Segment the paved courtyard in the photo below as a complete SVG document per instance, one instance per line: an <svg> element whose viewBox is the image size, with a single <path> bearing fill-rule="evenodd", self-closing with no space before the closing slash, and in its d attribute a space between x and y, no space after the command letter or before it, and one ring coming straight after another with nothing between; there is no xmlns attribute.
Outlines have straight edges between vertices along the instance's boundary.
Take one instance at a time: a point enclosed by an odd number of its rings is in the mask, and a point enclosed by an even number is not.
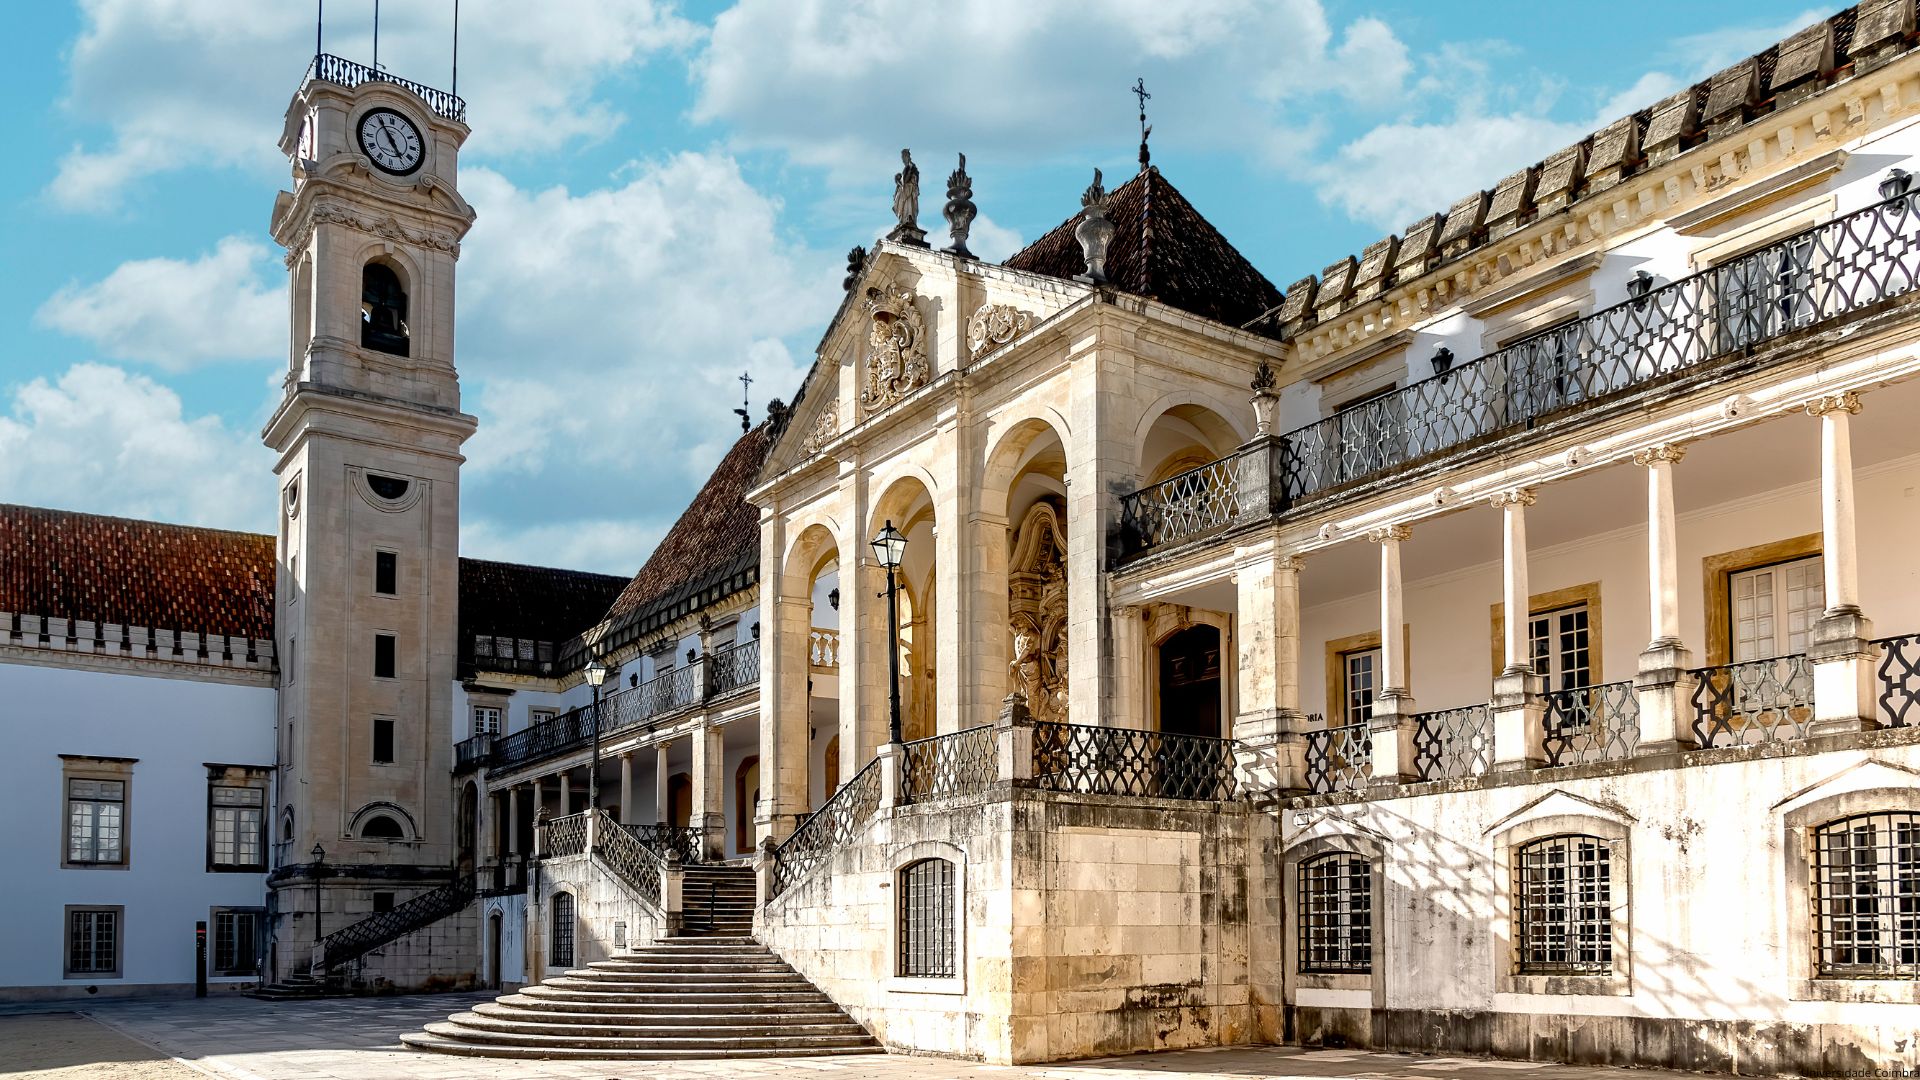
<svg viewBox="0 0 1920 1080"><path fill-rule="evenodd" d="M992 1066L937 1058L877 1055L803 1059L682 1062L527 1062L449 1057L404 1050L398 1035L487 999L489 995L442 995L415 997L272 1003L245 998L89 1003L82 1012L105 1027L91 1027L69 1015L57 1026L46 1013L0 1014L0 1047L16 1046L32 1032L54 1026L70 1044L63 1059L42 1063L0 1056L0 1073L91 1080L129 1076L169 1078L191 1074L174 1060L202 1074L238 1080L546 1080L711 1080L722 1077L834 1080L928 1080L990 1077L994 1080L1133 1080L1137 1078L1316 1077L1370 1080L1432 1080L1439 1076L1484 1080L1515 1080L1515 1073L1535 1073L1540 1080L1621 1080L1620 1070L1345 1051L1310 1051L1272 1047L1183 1051L1027 1067ZM118 1071L137 1066L127 1040L150 1051L144 1072ZM98 1041L98 1055L90 1058L88 1032ZM1643 1070L1636 1078L1659 1077Z"/></svg>

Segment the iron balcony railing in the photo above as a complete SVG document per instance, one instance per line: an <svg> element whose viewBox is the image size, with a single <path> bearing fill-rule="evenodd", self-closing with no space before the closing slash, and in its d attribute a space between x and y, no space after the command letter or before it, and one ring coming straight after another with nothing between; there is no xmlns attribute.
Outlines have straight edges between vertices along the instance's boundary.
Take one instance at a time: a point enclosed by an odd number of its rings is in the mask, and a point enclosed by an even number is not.
<svg viewBox="0 0 1920 1080"><path fill-rule="evenodd" d="M1920 718L1920 672L1920 633L1879 639L1873 642L1882 650L1876 670L1878 685L1877 701L1883 721L1890 727L1905 727Z"/></svg>
<svg viewBox="0 0 1920 1080"><path fill-rule="evenodd" d="M1494 437L1526 432L1565 412L1623 398L1631 391L1699 376L1717 361L1746 357L1769 340L1842 317L1914 291L1920 280L1920 191L1841 216L1710 268L1278 436L1257 441L1226 457L1122 497L1122 539L1127 555L1197 538L1291 510L1326 494Z"/></svg>
<svg viewBox="0 0 1920 1080"><path fill-rule="evenodd" d="M607 695L601 702L600 733L602 740L639 728L663 715L759 684L759 639L751 639L715 649L705 656L648 681ZM588 704L509 735L496 737L487 764L496 769L519 766L574 750L592 742L594 705Z"/></svg>
<svg viewBox="0 0 1920 1080"><path fill-rule="evenodd" d="M435 114L447 120L465 123L466 105L463 99L449 92L438 90L416 82L396 77L384 71L334 55L321 53L315 56L308 72L309 79L331 83L350 89L372 82L382 82L406 89L422 99Z"/></svg>
<svg viewBox="0 0 1920 1080"><path fill-rule="evenodd" d="M905 743L902 748L899 797L903 803L939 796L966 794L985 789L998 778L997 746L992 725L988 725Z"/></svg>
<svg viewBox="0 0 1920 1080"><path fill-rule="evenodd" d="M549 819L546 824L547 835L541 853L546 857L565 857L585 854L587 849L587 814L582 812Z"/></svg>
<svg viewBox="0 0 1920 1080"><path fill-rule="evenodd" d="M1696 712L1693 729L1697 746L1704 749L1802 738L1810 733L1813 721L1813 669L1804 653L1772 658L1704 668L1692 672L1697 681L1692 700Z"/></svg>
<svg viewBox="0 0 1920 1080"><path fill-rule="evenodd" d="M769 898L776 896L805 877L835 849L849 843L859 829L872 819L879 807L881 795L880 758L874 758L828 799L820 809L805 817L790 836L773 851L774 863L769 886Z"/></svg>
<svg viewBox="0 0 1920 1080"><path fill-rule="evenodd" d="M1547 767L1632 758L1639 742L1639 704L1635 684L1629 680L1547 693L1541 751Z"/></svg>
<svg viewBox="0 0 1920 1080"><path fill-rule="evenodd" d="M1486 772L1493 760L1493 735L1490 709L1487 703L1416 714L1413 743L1415 774L1423 781L1460 778Z"/></svg>
<svg viewBox="0 0 1920 1080"><path fill-rule="evenodd" d="M488 733L482 733L455 744L454 774L461 774L478 768L490 759L495 735Z"/></svg>
<svg viewBox="0 0 1920 1080"><path fill-rule="evenodd" d="M705 857L705 836L703 831L695 827L663 824L622 825L635 840L664 859L676 855L682 863L692 864L703 862Z"/></svg>
<svg viewBox="0 0 1920 1080"><path fill-rule="evenodd" d="M1370 727L1367 720L1338 726L1310 728L1306 733L1305 758L1305 779L1309 791L1314 794L1365 790L1371 781L1372 772ZM1308 717L1309 724L1317 723L1320 717Z"/></svg>
<svg viewBox="0 0 1920 1080"><path fill-rule="evenodd" d="M1038 788L1051 791L1181 800L1214 801L1233 799L1237 787L1233 740L1143 730L1033 721L1033 784Z"/></svg>

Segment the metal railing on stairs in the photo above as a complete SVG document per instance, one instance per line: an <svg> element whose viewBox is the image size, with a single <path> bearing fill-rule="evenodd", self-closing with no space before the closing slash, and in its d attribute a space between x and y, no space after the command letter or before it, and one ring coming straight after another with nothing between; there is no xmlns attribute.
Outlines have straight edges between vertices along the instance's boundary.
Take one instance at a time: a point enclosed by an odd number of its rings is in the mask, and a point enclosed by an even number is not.
<svg viewBox="0 0 1920 1080"><path fill-rule="evenodd" d="M465 908L476 895L476 875L468 873L457 876L453 881L415 897L384 912L379 912L324 937L316 948L312 968L318 975L365 955L371 951L440 920Z"/></svg>
<svg viewBox="0 0 1920 1080"><path fill-rule="evenodd" d="M789 837L774 850L769 899L804 877L834 849L849 843L856 831L875 815L881 800L881 759L875 758L858 772L816 811L806 817Z"/></svg>

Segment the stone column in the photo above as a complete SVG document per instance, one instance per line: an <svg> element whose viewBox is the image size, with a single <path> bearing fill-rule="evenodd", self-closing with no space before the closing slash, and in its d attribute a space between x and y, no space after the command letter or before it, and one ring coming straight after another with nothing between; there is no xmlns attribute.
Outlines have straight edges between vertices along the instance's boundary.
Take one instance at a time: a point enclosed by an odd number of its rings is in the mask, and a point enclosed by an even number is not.
<svg viewBox="0 0 1920 1080"><path fill-rule="evenodd" d="M1145 699L1147 654L1145 630L1145 610L1139 606L1124 605L1111 608L1113 651L1113 699L1108 708L1112 726L1145 730L1151 726L1147 716L1147 703Z"/></svg>
<svg viewBox="0 0 1920 1080"><path fill-rule="evenodd" d="M1271 543L1236 550L1236 668L1238 710L1233 726L1241 794L1278 794L1305 791L1305 717L1300 710L1300 635L1299 574L1302 564L1297 556L1279 554Z"/></svg>
<svg viewBox="0 0 1920 1080"><path fill-rule="evenodd" d="M570 770L562 770L559 774L558 780L559 786L559 812L558 816L563 817L572 814L571 801Z"/></svg>
<svg viewBox="0 0 1920 1080"><path fill-rule="evenodd" d="M885 624L884 575L872 557L867 519L871 510L864 472L853 459L841 463L840 487L853 524L846 548L838 552L840 603L838 611L839 652L838 657L839 729L843 783L868 762L886 737Z"/></svg>
<svg viewBox="0 0 1920 1080"><path fill-rule="evenodd" d="M1635 682L1640 714L1639 754L1670 753L1694 748L1692 696L1695 684L1692 655L1680 638L1678 608L1678 553L1672 467L1684 457L1684 446L1663 443L1634 453L1634 462L1648 469L1650 645L1640 656Z"/></svg>
<svg viewBox="0 0 1920 1080"><path fill-rule="evenodd" d="M619 754L620 813L618 821L623 825L635 824L633 808L632 761L632 751Z"/></svg>
<svg viewBox="0 0 1920 1080"><path fill-rule="evenodd" d="M1544 764L1543 731L1545 705L1543 680L1535 673L1529 648L1530 592L1524 510L1537 500L1532 489L1518 489L1496 494L1489 501L1503 513L1503 670L1494 682L1492 699L1493 729L1493 763L1496 770L1536 768Z"/></svg>
<svg viewBox="0 0 1920 1080"><path fill-rule="evenodd" d="M1414 742L1417 707L1410 689L1406 663L1402 581L1399 544L1410 538L1410 527L1402 523L1371 531L1367 538L1380 546L1381 684L1375 695L1370 726L1372 749L1372 781L1378 786L1405 782L1416 777Z"/></svg>
<svg viewBox="0 0 1920 1080"><path fill-rule="evenodd" d="M1861 410L1858 395L1852 391L1808 401L1805 411L1821 420L1822 544L1826 610L1810 631L1807 654L1813 668L1814 734L1864 730L1877 726L1878 712L1874 689L1875 649L1871 622L1861 611L1849 418Z"/></svg>
<svg viewBox="0 0 1920 1080"><path fill-rule="evenodd" d="M1111 677L1105 580L1111 542L1117 539L1120 492L1137 486L1135 478L1119 472L1120 463L1132 461L1139 449L1131 444L1139 407L1131 401L1134 360L1128 349L1096 340L1076 342L1069 358L1069 431L1061 433L1066 442L1066 525L1068 721L1085 725L1110 724L1112 718L1102 715Z"/></svg>
<svg viewBox="0 0 1920 1080"><path fill-rule="evenodd" d="M510 858L519 855L518 833L519 807L519 785L507 788L507 808L506 853Z"/></svg>
<svg viewBox="0 0 1920 1080"><path fill-rule="evenodd" d="M693 732L692 793L693 809L690 824L702 831L704 850L710 858L724 857L725 824L724 729L704 723Z"/></svg>
<svg viewBox="0 0 1920 1080"><path fill-rule="evenodd" d="M1009 573L1010 524L1004 516L991 515L979 509L977 496L972 502L967 553L972 562L968 580L968 623L962 638L967 654L962 666L969 684L964 696L970 710L970 723L986 723L1014 686L1010 671L1011 651Z"/></svg>
<svg viewBox="0 0 1920 1080"><path fill-rule="evenodd" d="M761 806L756 818L757 835L782 841L792 830L796 817L809 806L809 704L807 690L809 638L811 627L811 581L785 581L786 533L778 513L770 510L762 513L761 643L760 744Z"/></svg>
<svg viewBox="0 0 1920 1080"><path fill-rule="evenodd" d="M543 778L535 778L531 783L532 804L529 813L531 818L537 822L540 814L544 808L544 783Z"/></svg>
<svg viewBox="0 0 1920 1080"><path fill-rule="evenodd" d="M669 824L671 820L670 767L668 758L670 743L663 742L656 745L655 750L656 798L656 823L663 826Z"/></svg>
<svg viewBox="0 0 1920 1080"><path fill-rule="evenodd" d="M966 418L963 409L941 420L935 434L938 490L930 493L934 504L934 596L915 617L931 619L935 649L934 682L935 734L945 734L992 721L984 706L977 713L968 693L970 654L968 646L970 620L967 609L971 598L968 583L972 554L969 550L967 523L971 501L971 464L964 451Z"/></svg>

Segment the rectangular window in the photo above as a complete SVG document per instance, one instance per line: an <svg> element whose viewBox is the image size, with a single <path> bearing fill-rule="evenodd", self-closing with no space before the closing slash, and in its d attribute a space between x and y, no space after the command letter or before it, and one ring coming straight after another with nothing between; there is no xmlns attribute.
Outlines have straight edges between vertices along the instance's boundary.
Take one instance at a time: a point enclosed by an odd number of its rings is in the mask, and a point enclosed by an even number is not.
<svg viewBox="0 0 1920 1080"><path fill-rule="evenodd" d="M1548 691L1583 689L1591 685L1591 666L1589 608L1583 603L1531 616L1529 626L1530 650L1535 673L1543 677Z"/></svg>
<svg viewBox="0 0 1920 1080"><path fill-rule="evenodd" d="M211 870L261 870L265 868L264 845L264 790L256 787L214 785L210 789L209 832L211 852Z"/></svg>
<svg viewBox="0 0 1920 1080"><path fill-rule="evenodd" d="M1557 836L1522 845L1515 851L1513 894L1517 972L1521 974L1612 974L1611 848L1605 840L1590 836Z"/></svg>
<svg viewBox="0 0 1920 1080"><path fill-rule="evenodd" d="M394 762L395 734L396 720L389 718L375 718L373 722L373 738L372 761L377 764L390 764Z"/></svg>
<svg viewBox="0 0 1920 1080"><path fill-rule="evenodd" d="M501 729L501 711L498 707L476 706L473 711L472 735L498 735Z"/></svg>
<svg viewBox="0 0 1920 1080"><path fill-rule="evenodd" d="M262 950L265 908L217 908L212 911L210 952L210 974L218 976L246 976L259 974Z"/></svg>
<svg viewBox="0 0 1920 1080"><path fill-rule="evenodd" d="M372 909L374 913L383 913L392 911L395 905L395 893L388 891L377 891L372 894Z"/></svg>
<svg viewBox="0 0 1920 1080"><path fill-rule="evenodd" d="M1818 555L1729 574L1730 623L1732 630L1732 660L1736 663L1806 652L1809 631L1825 610L1823 559Z"/></svg>
<svg viewBox="0 0 1920 1080"><path fill-rule="evenodd" d="M396 639L392 634L376 634L374 645L374 676L382 678L395 678Z"/></svg>
<svg viewBox="0 0 1920 1080"><path fill-rule="evenodd" d="M1857 815L1814 829L1813 890L1817 975L1822 978L1912 979L1920 975L1920 814L1900 810Z"/></svg>
<svg viewBox="0 0 1920 1080"><path fill-rule="evenodd" d="M557 715L557 711L553 709L534 708L530 710L530 724L537 724L552 720Z"/></svg>
<svg viewBox="0 0 1920 1080"><path fill-rule="evenodd" d="M394 595L397 591L397 554L389 551L376 551L375 593L383 595Z"/></svg>
<svg viewBox="0 0 1920 1080"><path fill-rule="evenodd" d="M68 825L67 862L71 864L94 865L126 865L124 838L126 797L126 781L69 777L67 781L67 815Z"/></svg>
<svg viewBox="0 0 1920 1080"><path fill-rule="evenodd" d="M1377 691L1380 672L1381 652L1379 646L1341 653L1341 670L1344 675L1341 702L1341 724L1363 723L1370 720L1374 698Z"/></svg>
<svg viewBox="0 0 1920 1080"><path fill-rule="evenodd" d="M119 906L103 907L84 907L70 906L65 909L66 920L64 977L69 978L119 978L121 974L121 927L124 908Z"/></svg>
<svg viewBox="0 0 1920 1080"><path fill-rule="evenodd" d="M1337 852L1302 861L1298 870L1298 970L1303 973L1370 973L1372 954L1371 921L1371 868L1369 859L1351 852Z"/></svg>
<svg viewBox="0 0 1920 1080"><path fill-rule="evenodd" d="M899 935L898 974L903 977L953 978L957 972L956 937L953 914L954 896L954 866L946 859L930 858L912 864L899 872Z"/></svg>

